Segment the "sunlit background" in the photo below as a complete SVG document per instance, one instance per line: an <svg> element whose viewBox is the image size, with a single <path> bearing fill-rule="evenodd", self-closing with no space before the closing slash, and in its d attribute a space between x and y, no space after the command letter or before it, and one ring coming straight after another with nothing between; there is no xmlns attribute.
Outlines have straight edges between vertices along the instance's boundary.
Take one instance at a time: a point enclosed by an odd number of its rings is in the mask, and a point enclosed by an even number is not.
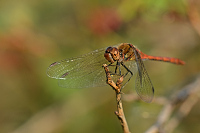
<svg viewBox="0 0 200 133"><path fill-rule="evenodd" d="M45 0L41 1L33 0L0 0L0 76L0 132L3 133L121 133L122 131L120 123L114 113L116 109L115 93L109 86L105 87L77 89L72 89L62 88L58 86L57 81L46 76L46 69L52 63L64 59L81 55L97 49L118 44L122 42L128 42L134 44L143 52L150 55L176 57L185 61L186 65L180 66L167 63L151 61L144 61L145 65L155 89L155 97L164 97L168 98L184 84L200 71L200 0L108 0ZM140 133L145 131L156 122L159 113L163 106L153 103L149 104L142 101L129 102L125 101L123 103L126 117L131 132ZM199 132L200 114L200 101L193 108L188 116L184 118L174 132L178 133ZM134 92L135 94L133 78L123 91L127 94Z"/></svg>

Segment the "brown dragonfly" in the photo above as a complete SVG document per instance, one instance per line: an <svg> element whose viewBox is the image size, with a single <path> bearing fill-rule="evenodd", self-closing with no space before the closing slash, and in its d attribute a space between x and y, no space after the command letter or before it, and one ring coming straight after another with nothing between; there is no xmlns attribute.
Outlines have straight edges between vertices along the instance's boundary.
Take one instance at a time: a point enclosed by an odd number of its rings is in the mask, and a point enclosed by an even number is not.
<svg viewBox="0 0 200 133"><path fill-rule="evenodd" d="M185 62L177 58L164 57L152 56L146 55L133 45L128 43L121 43L120 45L103 49L96 50L84 55L78 57L72 58L67 59L52 63L47 70L47 75L52 78L59 79L58 83L60 87L71 88L80 88L93 87L102 86L106 85L106 75L102 65L107 63L112 77L114 81L118 81L116 80L123 75L124 77L123 86L125 86L132 77L134 75L136 75L135 84L135 88L138 94L143 101L147 102L151 102L153 98L154 92L154 88L147 72L143 63L144 60L151 60L168 62L173 63L179 65L184 65Z"/></svg>

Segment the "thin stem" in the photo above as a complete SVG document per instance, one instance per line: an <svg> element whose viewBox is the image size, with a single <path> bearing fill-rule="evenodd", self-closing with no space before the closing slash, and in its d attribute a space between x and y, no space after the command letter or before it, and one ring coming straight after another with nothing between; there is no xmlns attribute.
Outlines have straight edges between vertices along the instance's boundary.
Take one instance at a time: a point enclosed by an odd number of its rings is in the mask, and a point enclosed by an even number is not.
<svg viewBox="0 0 200 133"><path fill-rule="evenodd" d="M107 79L107 84L109 84L115 91L116 95L117 107L117 111L115 111L115 113L120 121L122 128L124 133L130 133L126 119L124 114L121 98L121 85L123 81L123 75L118 79L116 83L115 84L111 77L108 67L105 63L103 66L104 67Z"/></svg>

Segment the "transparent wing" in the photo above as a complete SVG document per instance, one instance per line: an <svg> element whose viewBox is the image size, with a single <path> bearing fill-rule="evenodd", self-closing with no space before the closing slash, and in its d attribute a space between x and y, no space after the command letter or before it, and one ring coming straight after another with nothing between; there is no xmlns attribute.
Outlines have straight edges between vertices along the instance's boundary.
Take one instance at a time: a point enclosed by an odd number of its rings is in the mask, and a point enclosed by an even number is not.
<svg viewBox="0 0 200 133"><path fill-rule="evenodd" d="M59 86L67 88L81 88L90 87L101 86L106 85L106 76L104 70L102 66L103 64L107 64L109 63L104 57L104 55L105 49L100 49L91 52L87 54L83 55L79 57L73 58L68 59L57 62L54 63L49 66L47 70L47 74L49 77L59 79L58 84L59 82Z"/></svg>
<svg viewBox="0 0 200 133"><path fill-rule="evenodd" d="M150 103L152 101L154 94L154 88L149 77L142 60L139 53L135 49L135 58L138 70L137 77L136 75L135 87L138 94L143 101Z"/></svg>

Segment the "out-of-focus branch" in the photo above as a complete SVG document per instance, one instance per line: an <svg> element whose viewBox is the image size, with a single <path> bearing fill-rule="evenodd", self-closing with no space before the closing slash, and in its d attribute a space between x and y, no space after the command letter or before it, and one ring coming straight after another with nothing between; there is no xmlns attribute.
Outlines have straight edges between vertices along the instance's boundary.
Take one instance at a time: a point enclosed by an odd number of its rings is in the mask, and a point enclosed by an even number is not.
<svg viewBox="0 0 200 133"><path fill-rule="evenodd" d="M167 133L170 133L174 131L174 130L179 124L184 117L188 115L192 108L197 102L199 99L199 97L191 95L182 103L182 104L175 116L171 118L165 126L164 129Z"/></svg>
<svg viewBox="0 0 200 133"><path fill-rule="evenodd" d="M188 16L190 21L192 25L199 35L200 37L200 11L198 10L199 8L198 3L200 5L197 0L188 0Z"/></svg>
<svg viewBox="0 0 200 133"><path fill-rule="evenodd" d="M122 97L123 101L131 102L130 101L132 102L135 101L141 101L141 100L138 94L134 93L129 93L131 94L127 94L123 95L123 99ZM157 97L153 99L153 102L159 105L165 105L168 101L169 100L164 97Z"/></svg>
<svg viewBox="0 0 200 133"><path fill-rule="evenodd" d="M118 79L116 85L114 82L111 77L108 67L105 63L103 66L104 67L107 79L107 84L108 84L115 90L116 94L117 107L117 111L115 111L115 113L120 121L124 133L130 133L126 119L124 114L121 98L121 84L123 81L123 76L122 76Z"/></svg>
<svg viewBox="0 0 200 133"><path fill-rule="evenodd" d="M146 133L150 133L167 132L173 132L174 130L179 124L184 117L188 115L192 108L199 99L200 87L200 76L198 76L195 81L187 85L182 89L174 95L173 95L169 101L163 108L158 117L157 122L146 131ZM171 118L173 112L177 105L180 105L178 110Z"/></svg>
<svg viewBox="0 0 200 133"><path fill-rule="evenodd" d="M160 97L154 99L154 103L156 103L164 106L159 115L155 124L150 127L146 132L147 133L169 132L169 133L174 131L184 117L185 117L189 114L191 110L200 98L200 75L196 77L194 81L184 87L173 95L171 97L168 101L166 98ZM76 118L98 106L96 102L93 104L89 104L87 108L83 109L80 111L70 111L68 106L76 106L73 108L78 108L79 105L76 105L76 100L72 100L70 101L66 100L63 104L51 106L36 114L25 123L11 133L36 133L34 132L41 133L50 133L55 132L64 126L66 127L70 121L66 122L66 120L71 120ZM108 80L109 83L114 89L116 93L117 105L117 110L115 113L119 119L125 133L129 133L128 125L125 118L122 105L121 99L121 95L120 91L121 85L120 83L123 81L123 77L118 79L117 84L115 84L112 80ZM123 95L123 100L129 101L132 100L134 101L139 99L136 93L133 95L129 94L127 95ZM99 104L103 104L108 101L109 95L102 99L100 94L99 98L93 97L95 99L101 99ZM109 76L109 71L107 70L107 74ZM76 95L72 97L77 97ZM108 79L111 78L108 76ZM99 93L103 91L101 90ZM173 112L173 117L172 115Z"/></svg>

